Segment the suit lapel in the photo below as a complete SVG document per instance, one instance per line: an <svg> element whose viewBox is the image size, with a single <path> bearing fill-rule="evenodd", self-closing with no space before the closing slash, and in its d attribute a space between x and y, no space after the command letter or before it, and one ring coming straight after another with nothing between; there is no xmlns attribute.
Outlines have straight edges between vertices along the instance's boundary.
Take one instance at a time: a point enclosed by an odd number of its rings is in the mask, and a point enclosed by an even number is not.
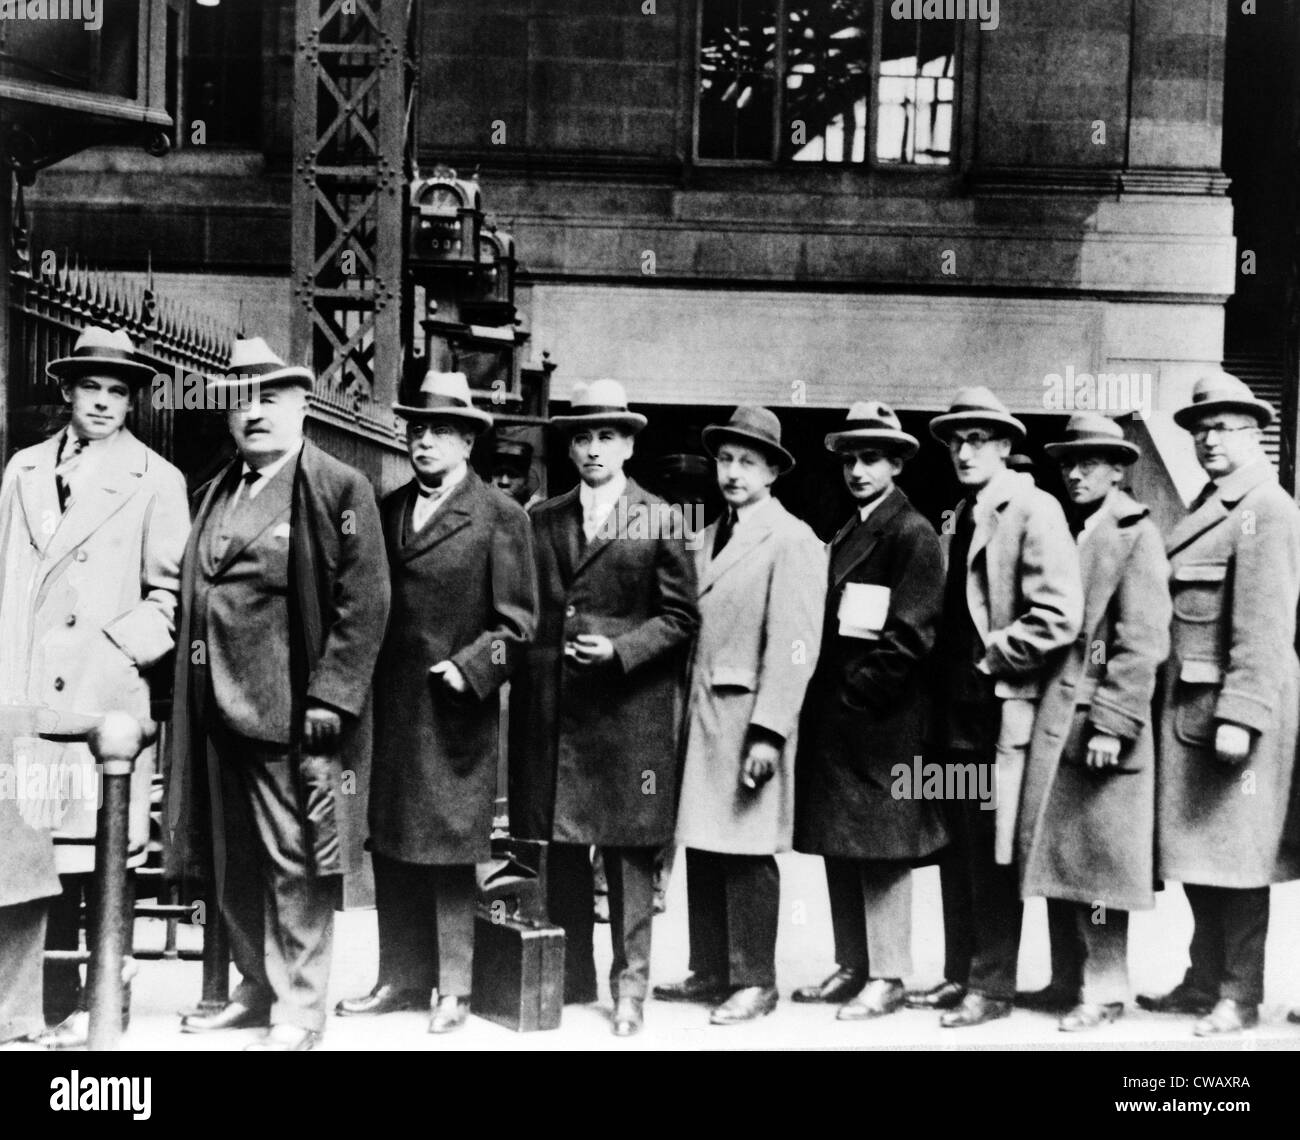
<svg viewBox="0 0 1300 1140"><path fill-rule="evenodd" d="M54 473L62 432L36 447L33 461L20 469L18 483L20 501L33 546L44 553L55 532L62 522Z"/></svg>
<svg viewBox="0 0 1300 1140"><path fill-rule="evenodd" d="M580 557L582 540L578 489L576 487L558 497L553 523L548 528L549 540L566 589L572 581Z"/></svg>
<svg viewBox="0 0 1300 1140"><path fill-rule="evenodd" d="M583 548L575 567L575 576L582 573L592 561L600 555L618 535L622 525L630 518L631 509L634 504L645 504L646 494L634 480L627 478L624 493L615 503L609 515L605 518L593 539ZM579 507L578 516L581 531L581 512Z"/></svg>
<svg viewBox="0 0 1300 1140"><path fill-rule="evenodd" d="M107 442L81 492L69 505L53 535L46 552L47 557L56 560L82 543L116 513L139 491L146 466L143 445L124 429L112 440ZM48 483L54 488L52 469ZM55 490L55 507L57 511L57 490Z"/></svg>
<svg viewBox="0 0 1300 1140"><path fill-rule="evenodd" d="M473 500L476 493L477 476L471 468L437 509L421 530L413 532L401 548L402 561L409 561L423 554L469 524L472 516ZM418 494L414 479L409 486L408 495L413 496ZM410 504L409 498L403 505L403 515Z"/></svg>
<svg viewBox="0 0 1300 1140"><path fill-rule="evenodd" d="M1201 506L1188 515L1170 534L1166 546L1167 554L1171 555L1184 548L1206 531L1222 522L1230 513L1230 504L1234 506L1251 491L1264 483L1276 480L1276 475L1267 461L1261 460L1234 472L1219 483L1214 494Z"/></svg>
<svg viewBox="0 0 1300 1140"><path fill-rule="evenodd" d="M224 572L241 552L254 542L273 524L291 514L293 497L293 480L300 455L274 475L270 482L263 487L239 517L239 529L231 534L225 552L213 570L218 574Z"/></svg>
<svg viewBox="0 0 1300 1140"><path fill-rule="evenodd" d="M770 536L781 513L784 509L777 500L771 498L754 509L743 522L737 525L729 542L717 558L711 558L705 563L700 579L699 593L701 597L714 587L720 578L747 558L753 550ZM711 555L713 542L716 537L718 522L714 522L706 533L706 541L700 553Z"/></svg>
<svg viewBox="0 0 1300 1140"><path fill-rule="evenodd" d="M832 589L840 585L850 573L868 557L893 519L902 508L906 500L900 489L894 487L886 501L879 504L863 523L855 528L841 545L834 548L832 554L831 583Z"/></svg>
<svg viewBox="0 0 1300 1140"><path fill-rule="evenodd" d="M1114 499L1102 508L1104 514L1085 538L1079 549L1080 570L1085 592L1083 634L1090 637L1099 627L1119 583L1121 574L1136 534L1136 529L1121 530L1116 512L1118 501Z"/></svg>

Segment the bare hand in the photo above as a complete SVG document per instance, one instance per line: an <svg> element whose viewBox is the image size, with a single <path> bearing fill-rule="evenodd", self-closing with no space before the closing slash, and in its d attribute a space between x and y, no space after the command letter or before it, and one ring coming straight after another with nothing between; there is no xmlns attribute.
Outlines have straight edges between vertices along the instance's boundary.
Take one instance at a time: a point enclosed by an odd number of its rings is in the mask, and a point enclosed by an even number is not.
<svg viewBox="0 0 1300 1140"><path fill-rule="evenodd" d="M318 706L308 708L305 715L303 738L303 744L306 751L317 754L330 754L337 748L342 728L341 715L337 712L328 708Z"/></svg>
<svg viewBox="0 0 1300 1140"><path fill-rule="evenodd" d="M430 668L430 673L435 676L440 677L443 683L456 693L462 694L468 692L468 685L463 674L457 666L450 661L441 661Z"/></svg>
<svg viewBox="0 0 1300 1140"><path fill-rule="evenodd" d="M579 665L589 666L610 661L614 656L614 648L611 640L601 635L583 634L572 639L573 657Z"/></svg>
<svg viewBox="0 0 1300 1140"><path fill-rule="evenodd" d="M1227 723L1219 723L1216 733L1215 747L1218 760L1222 763L1230 765L1239 765L1245 762L1249 755L1252 741L1249 730L1239 725Z"/></svg>
<svg viewBox="0 0 1300 1140"><path fill-rule="evenodd" d="M770 743L755 741L750 744L742 761L740 781L743 787L753 790L757 790L770 780L775 773L780 757L780 750Z"/></svg>
<svg viewBox="0 0 1300 1140"><path fill-rule="evenodd" d="M1112 735L1098 732L1093 734L1087 744L1086 766L1092 769L1101 770L1118 766L1122 740Z"/></svg>

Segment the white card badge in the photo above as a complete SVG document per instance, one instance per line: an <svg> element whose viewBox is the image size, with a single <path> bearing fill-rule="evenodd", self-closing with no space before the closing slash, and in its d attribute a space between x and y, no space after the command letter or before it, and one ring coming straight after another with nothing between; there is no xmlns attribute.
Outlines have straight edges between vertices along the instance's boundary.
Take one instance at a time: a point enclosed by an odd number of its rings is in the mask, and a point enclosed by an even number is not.
<svg viewBox="0 0 1300 1140"><path fill-rule="evenodd" d="M871 584L847 583L838 609L839 631L841 636L870 640L878 639L887 619L891 594L889 587Z"/></svg>

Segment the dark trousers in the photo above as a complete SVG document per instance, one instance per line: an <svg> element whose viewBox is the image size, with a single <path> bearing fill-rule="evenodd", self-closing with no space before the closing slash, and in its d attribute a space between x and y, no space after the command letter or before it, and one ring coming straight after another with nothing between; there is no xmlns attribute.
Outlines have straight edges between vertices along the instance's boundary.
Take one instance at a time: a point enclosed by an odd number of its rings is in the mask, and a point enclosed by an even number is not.
<svg viewBox="0 0 1300 1140"><path fill-rule="evenodd" d="M612 997L645 998L648 988L656 847L603 847L602 852L608 884L613 958L610 979ZM589 847L552 842L549 852L548 873L548 907L550 920L564 928L566 937L565 978L565 1003L585 1003L597 999L593 943L593 876Z"/></svg>
<svg viewBox="0 0 1300 1140"><path fill-rule="evenodd" d="M53 950L78 950L81 944L81 908L84 899L87 917L86 945L92 947L97 927L99 901L93 872L60 875L61 894L48 900L48 918L46 923L45 948ZM48 1024L57 1025L74 1012L88 1009L80 963L65 962L46 962L44 969L44 1015ZM126 952L129 956L133 946L134 872L128 871L123 903L127 936ZM130 989L128 984L123 995L124 1019L129 1013Z"/></svg>
<svg viewBox="0 0 1300 1140"><path fill-rule="evenodd" d="M1052 985L1066 991L1079 994L1082 1001L1094 1004L1104 1004L1127 1001L1130 993L1127 968L1127 942L1129 915L1127 911L1056 899L1047 899L1047 907L1050 947Z"/></svg>
<svg viewBox="0 0 1300 1140"><path fill-rule="evenodd" d="M1258 1005L1263 999L1265 948L1269 920L1270 892L1268 887L1240 889L1184 884L1184 890L1193 914L1194 926L1190 949L1190 965L1184 980L1184 985L1214 997L1231 999L1246 1004Z"/></svg>
<svg viewBox="0 0 1300 1140"><path fill-rule="evenodd" d="M379 940L379 982L402 990L438 991L439 996L469 997L471 990L477 886L474 865L417 865L395 860L377 853L373 856Z"/></svg>
<svg viewBox="0 0 1300 1140"><path fill-rule="evenodd" d="M270 1008L271 1022L321 1032L325 1024L325 1004L332 952L333 910L339 894L339 876L315 877L311 872L288 749L220 731L209 739L209 764L216 765L219 779L214 805L214 831L219 837L215 855L218 901L229 937L232 958L243 979L231 998L253 1008Z"/></svg>
<svg viewBox="0 0 1300 1140"><path fill-rule="evenodd" d="M977 798L947 802L947 817L953 841L940 863L946 946L945 978L992 998L1010 1001L1014 996L1023 905L1019 893L1018 874L1014 865L998 865L995 860L995 810L986 810ZM951 751L945 758L950 764L993 764L992 755Z"/></svg>
<svg viewBox="0 0 1300 1140"><path fill-rule="evenodd" d="M911 930L912 874L910 865L881 861L826 857L825 864L837 964L840 968L856 970L870 977L899 980L911 974Z"/></svg>
<svg viewBox="0 0 1300 1140"><path fill-rule="evenodd" d="M0 908L0 1044L36 1035L46 1027L43 1009L43 954L46 936L47 899L39 899Z"/></svg>
<svg viewBox="0 0 1300 1140"><path fill-rule="evenodd" d="M774 856L724 854L687 848L686 857L690 953L689 968L694 975L718 979L734 988L776 985L775 952L779 913L780 876Z"/></svg>

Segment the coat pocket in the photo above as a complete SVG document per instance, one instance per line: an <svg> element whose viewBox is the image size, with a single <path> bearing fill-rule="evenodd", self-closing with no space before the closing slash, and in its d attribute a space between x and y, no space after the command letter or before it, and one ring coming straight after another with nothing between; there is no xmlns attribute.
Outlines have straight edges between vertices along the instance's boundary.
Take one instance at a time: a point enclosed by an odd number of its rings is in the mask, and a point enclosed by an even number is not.
<svg viewBox="0 0 1300 1140"><path fill-rule="evenodd" d="M1193 623L1216 622L1221 616L1229 565L1224 561L1190 563L1176 567L1171 575L1171 590L1174 615L1181 620Z"/></svg>
<svg viewBox="0 0 1300 1140"><path fill-rule="evenodd" d="M1222 670L1215 661L1188 660L1181 663L1174 695L1174 729L1176 738L1183 743L1196 747L1213 747L1215 733L1215 714L1222 684Z"/></svg>
<svg viewBox="0 0 1300 1140"><path fill-rule="evenodd" d="M730 666L720 666L711 670L709 677L710 688L717 690L734 690L753 692L757 690L757 672L750 668Z"/></svg>

